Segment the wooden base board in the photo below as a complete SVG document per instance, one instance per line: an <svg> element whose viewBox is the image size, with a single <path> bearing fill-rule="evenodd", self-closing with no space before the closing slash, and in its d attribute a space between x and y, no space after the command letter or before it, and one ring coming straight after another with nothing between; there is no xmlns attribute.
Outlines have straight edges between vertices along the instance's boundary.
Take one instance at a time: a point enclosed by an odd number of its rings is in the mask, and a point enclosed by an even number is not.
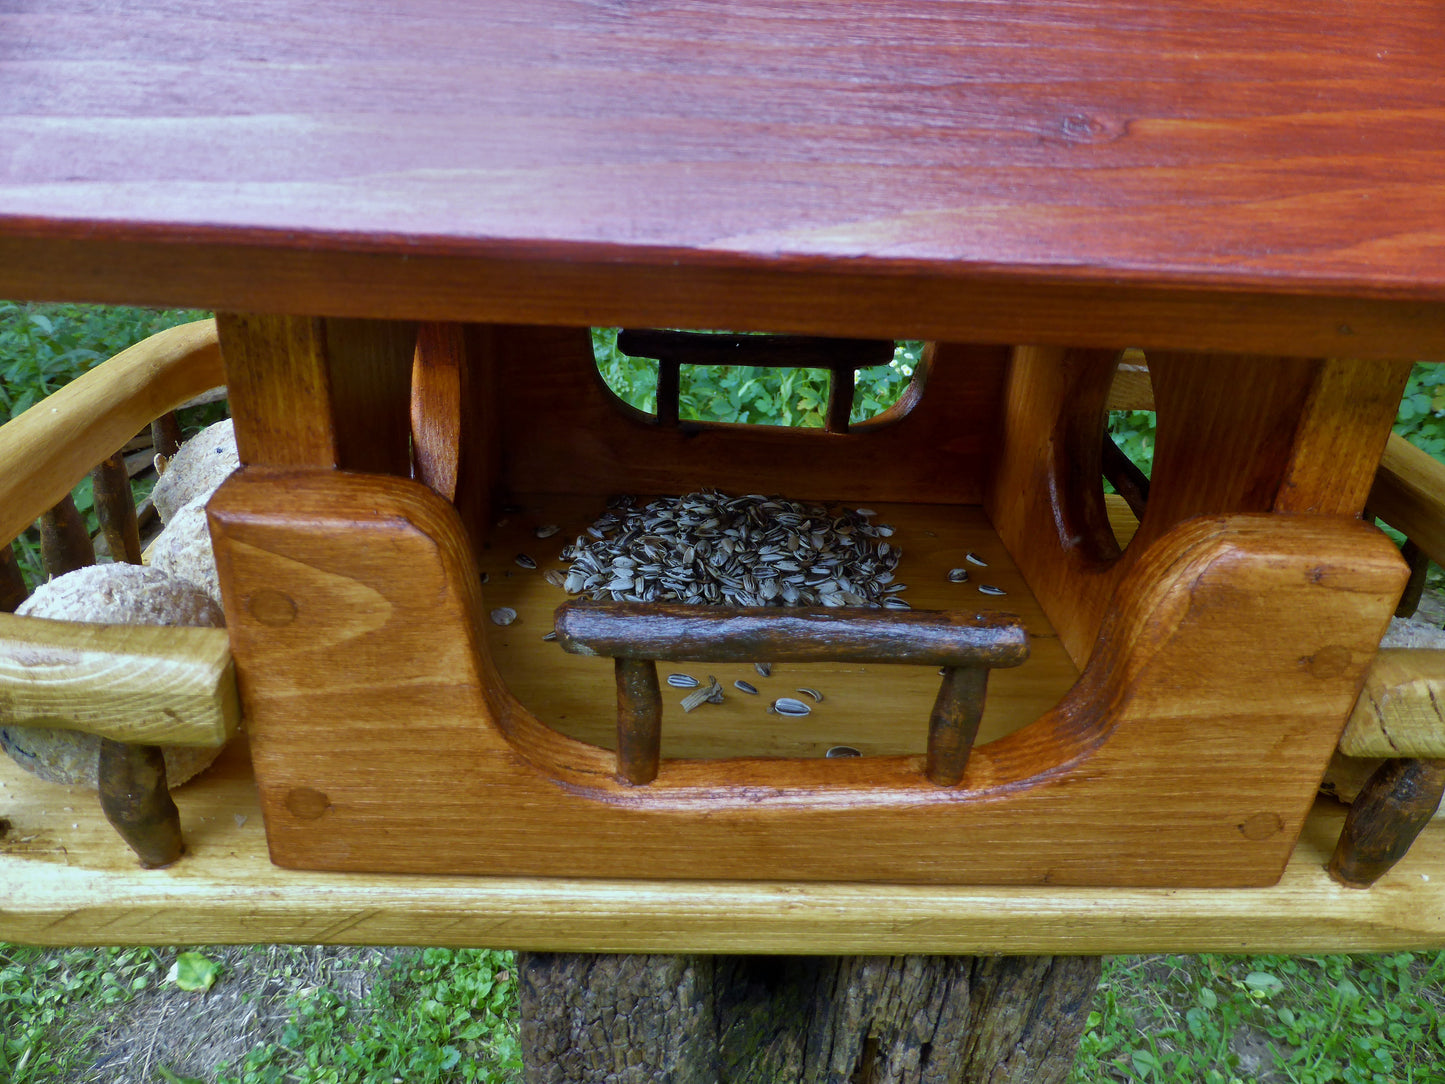
<svg viewBox="0 0 1445 1084"><path fill-rule="evenodd" d="M730 756L821 756L831 746L848 745L867 755L918 754L926 749L926 722L938 691L939 675L932 667L843 664L777 664L771 678L762 678L747 663L713 667L659 662L659 675L687 672L704 682L713 671L725 687L727 701L684 713L679 705L686 691L664 688L663 756L707 759ZM615 680L611 659L570 655L540 637L552 629L554 609L569 597L545 581L545 572L568 567L556 555L604 511L604 502L597 498L533 495L518 497L477 556L488 607L515 608L520 618L510 626L487 625L487 640L500 675L514 696L543 722L568 736L607 748L615 748ZM896 579L910 586L900 595L916 609L970 609L1019 615L1030 635L1030 659L1020 667L995 671L990 678L979 744L1018 730L1050 710L1074 684L1079 674L982 511L978 507L873 503L875 521L893 526L892 542L903 552ZM773 697L796 696L799 685L818 689L826 699L805 719L785 719L765 711ZM946 573L957 566L970 570L970 582L951 584ZM741 677L760 689L756 697L736 690L732 683ZM536 527L558 525L562 530L544 541L536 538ZM981 582L1001 587L1007 594L993 598L978 591ZM531 572L515 563L518 553L531 557L539 567ZM970 551L988 563L982 568L965 560Z"/></svg>
<svg viewBox="0 0 1445 1084"><path fill-rule="evenodd" d="M958 887L827 883L618 881L581 879L342 874L284 870L270 864L245 741L238 741L205 774L176 792L189 852L170 869L144 871L100 814L95 794L40 781L0 756L0 940L43 945L221 943L412 944L573 951L853 954L934 953L1336 952L1445 949L1445 821L1434 821L1404 860L1368 891L1342 889L1323 870L1343 821L1344 807L1326 798L1317 802L1281 881L1272 887L1241 889L1118 889Z"/></svg>

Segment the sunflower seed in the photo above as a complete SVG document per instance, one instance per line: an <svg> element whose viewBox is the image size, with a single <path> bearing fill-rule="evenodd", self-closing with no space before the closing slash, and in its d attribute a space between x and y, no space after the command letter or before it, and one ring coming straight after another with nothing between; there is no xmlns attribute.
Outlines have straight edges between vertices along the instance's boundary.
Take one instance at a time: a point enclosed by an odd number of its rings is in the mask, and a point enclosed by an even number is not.
<svg viewBox="0 0 1445 1084"><path fill-rule="evenodd" d="M809 705L800 700L788 697L782 697L774 700L770 706L771 710L777 714L789 717L801 717L809 715L811 711Z"/></svg>
<svg viewBox="0 0 1445 1084"><path fill-rule="evenodd" d="M758 674L764 677L772 677L772 664L769 662L754 662L754 668Z"/></svg>
<svg viewBox="0 0 1445 1084"><path fill-rule="evenodd" d="M799 687L796 691L804 694L810 697L814 702L819 703L823 702L824 698L823 694L819 691L813 688L807 687Z"/></svg>
<svg viewBox="0 0 1445 1084"><path fill-rule="evenodd" d="M825 753L825 757L831 759L861 757L860 751L852 747L840 745L829 748Z"/></svg>
<svg viewBox="0 0 1445 1084"><path fill-rule="evenodd" d="M901 556L896 546L882 542L894 529L886 525L872 526L863 514L755 494L733 497L711 489L672 498L661 498L644 504L619 502L587 528L561 559L571 561L565 585L595 599L619 598L744 606L831 605L880 606ZM592 579L605 569L612 578Z"/></svg>
<svg viewBox="0 0 1445 1084"><path fill-rule="evenodd" d="M517 620L518 615L515 609L508 607L500 607L490 611L490 618L494 624L501 626L509 626Z"/></svg>
<svg viewBox="0 0 1445 1084"><path fill-rule="evenodd" d="M734 687L749 695L759 695L758 689L750 683L743 680L739 679L734 682Z"/></svg>
<svg viewBox="0 0 1445 1084"><path fill-rule="evenodd" d="M676 688L681 688L688 689L697 687L701 684L698 679L690 675L679 673L674 673L667 676L666 681L669 686Z"/></svg>
<svg viewBox="0 0 1445 1084"><path fill-rule="evenodd" d="M896 595L887 595L883 601L883 608L902 610L910 610L911 606L907 601Z"/></svg>
<svg viewBox="0 0 1445 1084"><path fill-rule="evenodd" d="M981 567L987 567L988 563L975 552L970 551L965 554L965 560L972 564Z"/></svg>
<svg viewBox="0 0 1445 1084"><path fill-rule="evenodd" d="M480 573L479 583L484 584L489 583L489 573L484 571Z"/></svg>
<svg viewBox="0 0 1445 1084"><path fill-rule="evenodd" d="M547 583L555 587L561 588L565 588L568 579L568 575L560 570L556 569L550 569L546 572L544 577Z"/></svg>
<svg viewBox="0 0 1445 1084"><path fill-rule="evenodd" d="M524 553L518 553L515 558L515 563L525 569L535 569L538 567L534 559Z"/></svg>
<svg viewBox="0 0 1445 1084"><path fill-rule="evenodd" d="M969 581L969 574L967 570L962 567L951 569L948 574L948 581L955 583L964 583Z"/></svg>
<svg viewBox="0 0 1445 1084"><path fill-rule="evenodd" d="M983 594L993 596L1004 596L1008 593L1003 589L993 585L985 584L979 584L978 591Z"/></svg>
<svg viewBox="0 0 1445 1084"><path fill-rule="evenodd" d="M699 687L691 692L680 702L684 711L689 713L704 703L709 701L712 691L706 687Z"/></svg>
<svg viewBox="0 0 1445 1084"><path fill-rule="evenodd" d="M555 630L552 630L542 636L542 640L546 642L553 642L557 640L557 634Z"/></svg>
<svg viewBox="0 0 1445 1084"><path fill-rule="evenodd" d="M539 539L545 539L557 534L560 529L559 525L548 525L540 526L535 529L535 536Z"/></svg>

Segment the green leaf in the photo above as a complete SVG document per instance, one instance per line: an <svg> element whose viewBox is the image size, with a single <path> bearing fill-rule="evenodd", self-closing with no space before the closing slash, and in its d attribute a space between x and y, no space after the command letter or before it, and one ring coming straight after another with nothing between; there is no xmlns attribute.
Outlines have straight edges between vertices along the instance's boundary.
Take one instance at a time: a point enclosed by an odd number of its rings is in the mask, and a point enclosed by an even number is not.
<svg viewBox="0 0 1445 1084"><path fill-rule="evenodd" d="M192 952L182 952L166 976L167 982L174 982L180 989L193 992L209 990L214 984L219 974L219 967L216 963L200 953Z"/></svg>
<svg viewBox="0 0 1445 1084"><path fill-rule="evenodd" d="M183 1077L176 1074L163 1065L156 1065L156 1071L167 1084L208 1084L203 1078L189 1077Z"/></svg>
<svg viewBox="0 0 1445 1084"><path fill-rule="evenodd" d="M1253 971L1246 975L1244 983L1253 994L1263 997L1269 997L1284 989L1284 983L1272 973L1260 971Z"/></svg>

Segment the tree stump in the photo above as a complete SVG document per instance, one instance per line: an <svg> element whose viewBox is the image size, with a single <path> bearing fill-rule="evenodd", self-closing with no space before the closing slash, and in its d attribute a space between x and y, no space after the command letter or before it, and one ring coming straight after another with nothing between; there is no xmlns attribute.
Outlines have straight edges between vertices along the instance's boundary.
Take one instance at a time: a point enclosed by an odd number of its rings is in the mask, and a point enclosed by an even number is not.
<svg viewBox="0 0 1445 1084"><path fill-rule="evenodd" d="M586 1082L708 1084L1046 1084L1067 1079L1100 974L1097 957L839 957L607 955L521 953L519 957L522 1044L528 1084L582 1084Z"/></svg>

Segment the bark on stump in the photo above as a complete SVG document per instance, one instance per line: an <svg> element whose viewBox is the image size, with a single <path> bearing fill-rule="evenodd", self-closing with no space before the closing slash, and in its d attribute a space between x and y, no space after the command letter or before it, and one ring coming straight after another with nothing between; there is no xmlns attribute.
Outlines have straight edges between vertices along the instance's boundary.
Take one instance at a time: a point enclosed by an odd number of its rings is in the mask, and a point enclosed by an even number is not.
<svg viewBox="0 0 1445 1084"><path fill-rule="evenodd" d="M1049 1084L1067 1079L1100 974L1097 957L827 957L523 954L519 954L522 1044L528 1084L652 1084Z"/></svg>

